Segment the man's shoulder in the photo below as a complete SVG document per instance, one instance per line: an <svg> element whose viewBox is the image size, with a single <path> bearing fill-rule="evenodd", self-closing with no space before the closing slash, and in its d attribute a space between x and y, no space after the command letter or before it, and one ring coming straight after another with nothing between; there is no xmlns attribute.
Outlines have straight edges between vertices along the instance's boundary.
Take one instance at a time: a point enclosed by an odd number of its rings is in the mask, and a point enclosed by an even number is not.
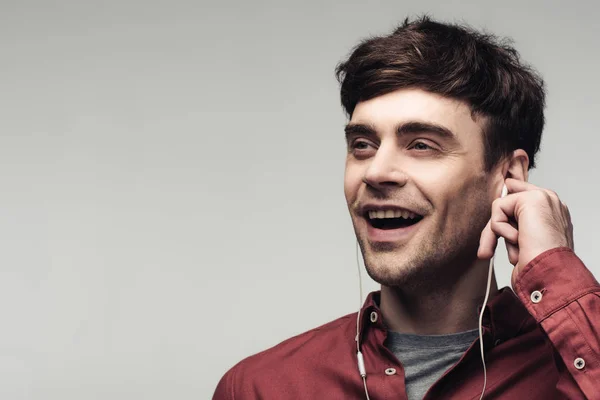
<svg viewBox="0 0 600 400"><path fill-rule="evenodd" d="M274 346L244 359L231 368L220 381L217 392L228 385L230 391L234 387L244 386L248 384L255 385L262 381L267 381L275 378L280 380L290 376L299 376L316 373L334 367L347 358L349 362L353 362L356 346L355 342L357 313L353 313L341 317L317 327L285 340Z"/></svg>
<svg viewBox="0 0 600 400"><path fill-rule="evenodd" d="M351 347L355 344L355 331L353 335L353 329L356 325L356 313L346 315L307 331L287 339L274 346L249 357L241 361L237 366L244 367L259 368L263 365L271 365L274 363L281 365L287 363L294 363L298 358L305 362L311 362L311 356L318 356L319 358L326 353L331 353Z"/></svg>

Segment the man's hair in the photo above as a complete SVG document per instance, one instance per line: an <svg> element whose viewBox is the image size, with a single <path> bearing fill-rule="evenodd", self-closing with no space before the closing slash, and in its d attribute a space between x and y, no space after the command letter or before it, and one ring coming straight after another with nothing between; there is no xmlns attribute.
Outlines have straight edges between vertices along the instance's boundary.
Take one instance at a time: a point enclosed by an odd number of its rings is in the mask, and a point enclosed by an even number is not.
<svg viewBox="0 0 600 400"><path fill-rule="evenodd" d="M471 108L472 114L488 117L489 121L484 130L485 167L488 172L496 163L516 149L523 149L529 155L529 169L535 166L534 157L539 149L544 122L545 93L543 80L533 69L520 61L518 52L505 40L501 40L490 34L478 32L467 26L436 22L426 15L411 22L408 18L390 35L374 37L362 41L352 52L348 59L337 66L336 75L341 85L341 102L350 118L357 103L404 88L416 88L466 102Z"/></svg>

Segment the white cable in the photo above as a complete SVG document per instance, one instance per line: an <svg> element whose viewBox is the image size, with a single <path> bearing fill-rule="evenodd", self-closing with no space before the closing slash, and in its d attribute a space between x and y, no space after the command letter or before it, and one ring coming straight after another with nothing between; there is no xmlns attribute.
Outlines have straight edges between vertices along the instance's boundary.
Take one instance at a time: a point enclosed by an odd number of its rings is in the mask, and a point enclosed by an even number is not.
<svg viewBox="0 0 600 400"><path fill-rule="evenodd" d="M360 319L363 302L363 297L362 278L359 257L359 245L357 240L356 247L356 261L358 273L359 281L359 290L360 296L359 309L357 317L357 333L356 337L357 349L357 359L359 372L362 378L364 386L366 397L367 400L370 400L366 382L366 370L364 364L364 359L361 351L360 350Z"/></svg>
<svg viewBox="0 0 600 400"><path fill-rule="evenodd" d="M360 354L359 336L360 332L359 328L360 324L360 318L363 302L363 296L362 279L360 266L359 255L359 246L357 241L356 246L356 262L358 274L359 282L359 311L357 317L357 334L356 338L357 346L357 350Z"/></svg>
<svg viewBox="0 0 600 400"><path fill-rule="evenodd" d="M367 378L363 377L363 380L365 392L367 400L370 400L368 391L366 383L366 379Z"/></svg>
<svg viewBox="0 0 600 400"><path fill-rule="evenodd" d="M482 307L480 312L479 319L479 333L481 356L483 367L484 375L484 379L483 388L481 393L480 400L483 400L487 382L487 373L485 361L484 350L482 323L483 316L488 300L491 288L491 284L494 265L495 251L490 260L488 272L486 291ZM507 193L507 188L505 184L503 186L500 198L506 197ZM496 247L496 250L500 244L499 242Z"/></svg>
<svg viewBox="0 0 600 400"><path fill-rule="evenodd" d="M490 292L492 276L494 264L494 256L491 257L489 266L487 283L486 292L482 307L480 312L479 319L479 333L481 356L483 366L484 376L484 382L482 392L480 398L482 400L485 392L487 381L487 374L484 353L483 335L482 328L482 321L485 308L486 307Z"/></svg>

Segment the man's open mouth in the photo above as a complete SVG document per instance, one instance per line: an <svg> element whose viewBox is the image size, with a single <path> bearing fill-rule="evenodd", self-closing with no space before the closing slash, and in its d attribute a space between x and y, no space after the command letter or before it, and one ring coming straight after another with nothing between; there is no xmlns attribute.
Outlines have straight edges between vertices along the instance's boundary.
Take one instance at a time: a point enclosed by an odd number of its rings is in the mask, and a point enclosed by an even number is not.
<svg viewBox="0 0 600 400"><path fill-rule="evenodd" d="M406 210L372 210L365 213L365 218L371 226L377 229L388 230L404 228L411 226L419 222L424 217Z"/></svg>

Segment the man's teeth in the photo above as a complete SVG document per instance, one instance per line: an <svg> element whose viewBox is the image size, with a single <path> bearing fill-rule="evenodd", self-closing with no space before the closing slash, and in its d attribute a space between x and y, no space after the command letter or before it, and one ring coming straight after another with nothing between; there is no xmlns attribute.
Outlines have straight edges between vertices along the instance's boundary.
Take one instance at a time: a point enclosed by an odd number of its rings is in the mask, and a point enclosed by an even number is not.
<svg viewBox="0 0 600 400"><path fill-rule="evenodd" d="M368 215L370 219L398 218L413 219L417 217L417 214L404 210L385 210L387 211L379 210L368 211Z"/></svg>

